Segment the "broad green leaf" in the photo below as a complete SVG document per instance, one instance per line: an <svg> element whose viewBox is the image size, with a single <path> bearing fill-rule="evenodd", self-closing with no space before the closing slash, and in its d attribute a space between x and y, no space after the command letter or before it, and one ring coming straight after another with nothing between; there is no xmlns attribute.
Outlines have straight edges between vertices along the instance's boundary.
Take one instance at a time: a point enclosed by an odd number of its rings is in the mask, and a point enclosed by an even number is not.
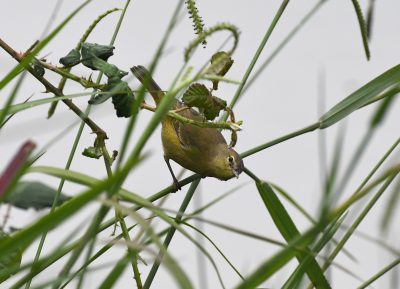
<svg viewBox="0 0 400 289"><path fill-rule="evenodd" d="M59 61L62 65L70 67L76 65L80 63L81 54L80 53L77 49L72 49L67 55L61 58L60 59Z"/></svg>
<svg viewBox="0 0 400 289"><path fill-rule="evenodd" d="M55 189L48 186L42 183L35 181L20 181L17 185L13 191L9 193L4 201L16 207L23 209L27 209L32 208L38 210L51 207L57 192ZM58 201L58 205L60 205L71 198L61 194Z"/></svg>
<svg viewBox="0 0 400 289"><path fill-rule="evenodd" d="M256 185L261 197L273 220L276 226L284 238L288 243L300 236L300 233L281 202L268 184L262 181L257 181ZM316 288L331 288L322 271L319 265L314 258L310 258L309 265L306 269L306 273ZM296 256L300 263L307 259L310 255L302 251L296 252ZM309 248L304 248L307 250Z"/></svg>
<svg viewBox="0 0 400 289"><path fill-rule="evenodd" d="M7 256L19 248L25 248L31 244L35 239L45 232L47 232L65 221L80 210L82 208L98 197L106 187L106 182L102 182L94 187L78 195L62 205L56 210L52 212L25 228L15 233L9 238L4 239L0 241L0 260L6 256Z"/></svg>
<svg viewBox="0 0 400 289"><path fill-rule="evenodd" d="M20 265L22 257L22 251L21 249L17 247L12 251L8 254L0 258L0 283L1 283L6 280L12 275L12 274L8 272L13 269L17 269L21 266ZM1 230L0 231L0 242L1 242L5 240L10 239L10 236Z"/></svg>
<svg viewBox="0 0 400 289"><path fill-rule="evenodd" d="M211 96L210 92L205 85L198 83L193 83L185 92L182 98L182 99L187 106L194 107L202 107L208 98L212 97Z"/></svg>
<svg viewBox="0 0 400 289"><path fill-rule="evenodd" d="M377 98L388 90L400 85L400 65L396 65L398 66L393 67L366 84L333 107L325 114L320 118L320 126L319 128L323 129L328 127L334 124L347 116L356 110L362 107Z"/></svg>
<svg viewBox="0 0 400 289"><path fill-rule="evenodd" d="M200 111L208 120L212 120L219 115L220 111L227 107L227 102L219 98L211 95L210 91L202 84L194 83L187 90L184 94L182 99L185 104L190 107L197 107Z"/></svg>

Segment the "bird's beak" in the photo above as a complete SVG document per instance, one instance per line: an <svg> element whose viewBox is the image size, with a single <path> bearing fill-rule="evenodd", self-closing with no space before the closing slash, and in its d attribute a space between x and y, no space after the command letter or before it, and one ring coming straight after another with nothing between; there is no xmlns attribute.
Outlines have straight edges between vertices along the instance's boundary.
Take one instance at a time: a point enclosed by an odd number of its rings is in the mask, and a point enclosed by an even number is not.
<svg viewBox="0 0 400 289"><path fill-rule="evenodd" d="M234 174L236 178L239 178L239 174L240 174L237 170L233 170Z"/></svg>

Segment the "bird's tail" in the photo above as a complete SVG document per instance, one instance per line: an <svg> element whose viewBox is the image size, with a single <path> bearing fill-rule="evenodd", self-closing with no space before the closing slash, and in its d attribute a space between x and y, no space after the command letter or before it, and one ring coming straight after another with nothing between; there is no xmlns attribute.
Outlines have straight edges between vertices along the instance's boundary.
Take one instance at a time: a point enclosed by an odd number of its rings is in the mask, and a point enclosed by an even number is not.
<svg viewBox="0 0 400 289"><path fill-rule="evenodd" d="M146 88L152 96L157 105L161 100L164 95L164 93L158 85L153 79L150 75L148 70L144 67L139 65L140 66L132 66L131 70L134 76L143 84L145 83L146 78L148 78Z"/></svg>

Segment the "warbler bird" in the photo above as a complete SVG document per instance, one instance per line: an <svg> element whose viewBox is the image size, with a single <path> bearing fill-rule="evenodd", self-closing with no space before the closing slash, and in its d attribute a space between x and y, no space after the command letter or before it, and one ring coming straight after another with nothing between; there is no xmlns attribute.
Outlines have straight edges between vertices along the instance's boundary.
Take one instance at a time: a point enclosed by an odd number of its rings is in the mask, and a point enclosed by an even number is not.
<svg viewBox="0 0 400 289"><path fill-rule="evenodd" d="M167 115L162 122L162 130L161 134L165 161L172 176L176 190L180 189L178 181L174 174L169 161L173 160L183 167L201 175L203 177L214 177L221 180L227 180L238 176L242 172L244 167L242 159L236 151L228 145L220 131L214 128L201 128L197 126L183 123ZM142 66L135 66L130 69L135 76L143 85L146 78L148 78L146 88L153 98L157 106L165 94L149 74L146 68ZM191 108L180 110L179 109L185 107L183 103L178 100L173 104L173 108L179 111L179 114L189 119L200 121L204 121L204 117L198 112Z"/></svg>

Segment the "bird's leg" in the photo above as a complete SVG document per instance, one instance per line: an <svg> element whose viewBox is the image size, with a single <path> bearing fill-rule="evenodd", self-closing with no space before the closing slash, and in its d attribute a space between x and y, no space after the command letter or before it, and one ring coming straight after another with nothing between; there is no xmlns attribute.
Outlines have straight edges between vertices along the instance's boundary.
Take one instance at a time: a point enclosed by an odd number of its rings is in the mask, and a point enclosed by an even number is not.
<svg viewBox="0 0 400 289"><path fill-rule="evenodd" d="M164 155L164 159L167 165L173 179L174 189L173 193L174 192L178 191L176 190L181 190L181 186L180 186L178 181L174 174L174 173L170 164L170 163L169 159L165 156Z"/></svg>

